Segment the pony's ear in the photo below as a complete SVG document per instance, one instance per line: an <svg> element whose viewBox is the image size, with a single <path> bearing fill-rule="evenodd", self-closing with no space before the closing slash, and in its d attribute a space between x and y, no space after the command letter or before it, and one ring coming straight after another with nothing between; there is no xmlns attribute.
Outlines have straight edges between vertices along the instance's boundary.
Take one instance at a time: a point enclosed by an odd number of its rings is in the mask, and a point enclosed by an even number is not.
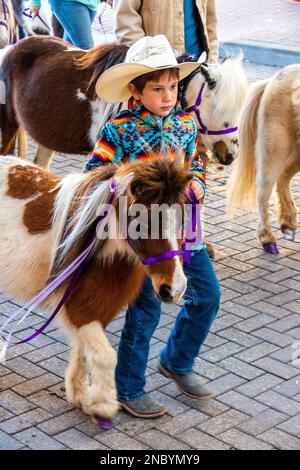
<svg viewBox="0 0 300 470"><path fill-rule="evenodd" d="M214 89L215 88L217 83L215 77L212 76L210 72L209 68L210 67L205 64L201 64L200 66L200 70L206 81L210 90Z"/></svg>
<svg viewBox="0 0 300 470"><path fill-rule="evenodd" d="M203 53L202 51L202 53L198 59L197 62L199 64L205 63L207 58L207 54L205 50Z"/></svg>

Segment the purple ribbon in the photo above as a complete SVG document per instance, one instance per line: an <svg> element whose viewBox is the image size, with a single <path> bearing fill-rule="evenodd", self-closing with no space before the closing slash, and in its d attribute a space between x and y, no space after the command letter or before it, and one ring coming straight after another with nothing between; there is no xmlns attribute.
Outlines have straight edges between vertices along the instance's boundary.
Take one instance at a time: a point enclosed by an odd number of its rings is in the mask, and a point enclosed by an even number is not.
<svg viewBox="0 0 300 470"><path fill-rule="evenodd" d="M208 130L207 128L202 121L199 108L201 104L203 91L206 84L206 82L205 81L202 85L197 97L195 104L186 109L186 112L191 112L193 111L195 113L200 126L199 132L202 134L211 135L222 135L232 133L237 131L239 127L233 127L221 130Z"/></svg>
<svg viewBox="0 0 300 470"><path fill-rule="evenodd" d="M201 241L201 231L200 222L198 228L198 233L197 230L197 213L199 206L199 202L195 194L194 190L190 186L188 193L188 198L189 196L187 207L188 205L188 217L186 230L186 234L183 251L183 263L189 264L191 260L191 253L192 249L189 245L192 243L196 243Z"/></svg>
<svg viewBox="0 0 300 470"><path fill-rule="evenodd" d="M87 254L80 263L69 285L60 301L50 317L43 325L30 336L16 343L16 344L20 344L28 342L36 337L41 333L42 333L55 317L58 313L65 302L75 287L86 265L89 258L89 255L94 245L96 240L95 240L91 247L91 248Z"/></svg>

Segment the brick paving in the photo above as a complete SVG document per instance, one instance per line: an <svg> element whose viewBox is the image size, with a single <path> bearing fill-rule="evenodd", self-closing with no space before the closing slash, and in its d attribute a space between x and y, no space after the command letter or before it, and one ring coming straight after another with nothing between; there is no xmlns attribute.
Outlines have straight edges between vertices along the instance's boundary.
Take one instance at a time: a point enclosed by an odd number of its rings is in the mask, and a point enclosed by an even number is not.
<svg viewBox="0 0 300 470"><path fill-rule="evenodd" d="M247 40L277 44L281 46L287 46L300 47L300 3L294 1L288 0L216 0L218 17L218 33L220 42ZM93 30L94 39L96 44L114 41L113 26L113 13L108 5L103 4L99 6L100 21L97 16L94 21Z"/></svg>
<svg viewBox="0 0 300 470"><path fill-rule="evenodd" d="M112 430L104 431L92 423L91 419L67 403L63 379L68 357L67 341L62 332L53 325L29 345L16 346L9 350L7 363L0 365L0 449L145 449L175 450L200 449L300 449L300 363L293 362L300 348L300 272L299 233L294 243L282 239L274 214L272 221L280 246L280 256L264 254L257 243L255 235L256 214L246 214L230 222L225 219L224 208L225 195L224 186L231 168L221 170L210 165L208 179L209 190L205 210L207 238L213 242L217 252L215 266L223 291L221 309L195 365L196 370L215 392L216 397L209 401L197 401L182 395L171 381L157 373L156 361L178 310L178 305L166 306L159 325L152 339L146 387L152 396L168 406L169 413L156 420L135 419L124 412L117 413ZM53 172L65 174L72 170L81 170L85 157L56 155L52 167ZM44 320L45 314L37 312L18 328L17 337L24 338ZM107 327L108 338L115 347L118 343L124 319L122 314ZM271 67L259 67L247 64L247 72L250 80L270 76L275 70ZM13 301L2 294L0 298L0 323L17 307ZM300 201L300 176L293 180L293 190L298 208ZM34 149L32 145L29 150L32 156Z"/></svg>
<svg viewBox="0 0 300 470"><path fill-rule="evenodd" d="M218 15L218 28L219 38L221 42L246 40L274 43L279 45L300 47L300 3L284 0L216 0Z"/></svg>

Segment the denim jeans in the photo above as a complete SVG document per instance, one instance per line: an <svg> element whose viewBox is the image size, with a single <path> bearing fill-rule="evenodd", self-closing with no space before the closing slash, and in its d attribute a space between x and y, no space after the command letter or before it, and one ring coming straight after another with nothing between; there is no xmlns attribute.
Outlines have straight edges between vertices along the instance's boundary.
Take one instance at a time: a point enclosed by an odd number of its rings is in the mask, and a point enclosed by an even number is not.
<svg viewBox="0 0 300 470"><path fill-rule="evenodd" d="M93 41L91 25L96 14L96 11L90 9L85 5L79 2L70 0L49 0L53 14L54 14L64 29L64 35L63 39L82 49L89 49L93 47L94 43Z"/></svg>
<svg viewBox="0 0 300 470"><path fill-rule="evenodd" d="M175 373L184 374L192 371L194 360L209 331L210 327L218 312L220 300L220 288L210 260L206 250L202 250L194 254L190 264L184 264L184 271L188 281L186 292L184 296L185 302L177 317L165 347L161 352L160 359L162 364ZM116 378L118 399L125 402L136 399L144 395L145 375L149 351L150 340L159 322L161 310L161 305L153 291L151 280L146 278L141 292L136 302L128 308L118 351L118 361L116 369Z"/></svg>

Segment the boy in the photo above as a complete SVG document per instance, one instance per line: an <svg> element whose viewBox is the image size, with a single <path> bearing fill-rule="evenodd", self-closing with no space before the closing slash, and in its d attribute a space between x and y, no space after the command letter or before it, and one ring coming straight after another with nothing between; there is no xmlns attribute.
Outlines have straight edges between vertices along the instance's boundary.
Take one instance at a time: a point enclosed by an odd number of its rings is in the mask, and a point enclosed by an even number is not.
<svg viewBox="0 0 300 470"><path fill-rule="evenodd" d="M205 179L200 158L197 152L196 126L191 116L180 109L176 109L178 82L198 67L199 63L190 63L178 64L166 36L160 35L154 37L145 37L136 42L128 51L125 62L109 69L100 77L96 85L96 90L101 99L108 102L122 102L129 98L129 109L120 113L117 117L105 125L86 168L90 170L102 164L124 162L130 160L150 158L157 153L183 151L185 164L189 163L194 175L191 185L198 200L203 198L205 191ZM183 267L188 280L184 305L178 315L166 346L160 355L159 372L174 380L183 393L197 399L211 398L212 394L201 382L199 377L193 370L193 363L216 315L219 307L220 295L219 286L204 244L202 241L188 264ZM150 340L159 321L161 305L153 293L151 281L147 278L136 302L128 308L119 347L116 374L118 397L121 406L134 416L144 418L158 417L166 412L167 408L153 400L144 390Z"/></svg>

